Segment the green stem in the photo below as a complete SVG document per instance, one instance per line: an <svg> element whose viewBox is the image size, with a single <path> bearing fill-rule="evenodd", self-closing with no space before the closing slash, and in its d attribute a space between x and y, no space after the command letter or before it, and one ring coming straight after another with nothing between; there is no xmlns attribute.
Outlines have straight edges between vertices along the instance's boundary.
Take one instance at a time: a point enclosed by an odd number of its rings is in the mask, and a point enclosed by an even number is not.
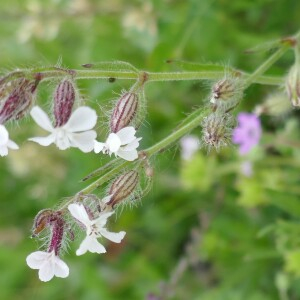
<svg viewBox="0 0 300 300"><path fill-rule="evenodd" d="M245 79L244 84L245 85L244 87L245 89L251 85L253 83L267 70L285 53L289 48L290 50L290 45L284 45L279 49L272 55L261 65L249 76Z"/></svg>
<svg viewBox="0 0 300 300"><path fill-rule="evenodd" d="M199 126L204 117L210 112L210 109L198 108L193 114L195 117L191 119L188 123L184 122L182 126L165 138L159 142L143 151L148 157L152 156L156 153L161 152L172 144L180 138L198 126Z"/></svg>
<svg viewBox="0 0 300 300"><path fill-rule="evenodd" d="M10 73L4 80L7 81L26 76L26 77L35 78L39 74L44 82L55 78L62 78L66 76L72 76L75 80L86 79L107 79L112 78L122 80L138 80L141 73L147 75L146 82L171 81L203 80L216 80L221 78L224 76L225 68L221 71L192 71L170 72L148 72L140 71L140 73L132 71L115 71L96 69L98 70L79 70L65 69L53 67L49 67L47 68L36 68L28 70L19 70L19 71ZM236 70L236 73L247 81L260 84L271 85L279 85L283 82L281 77L267 76L261 76L262 72L254 78L252 73L252 75Z"/></svg>

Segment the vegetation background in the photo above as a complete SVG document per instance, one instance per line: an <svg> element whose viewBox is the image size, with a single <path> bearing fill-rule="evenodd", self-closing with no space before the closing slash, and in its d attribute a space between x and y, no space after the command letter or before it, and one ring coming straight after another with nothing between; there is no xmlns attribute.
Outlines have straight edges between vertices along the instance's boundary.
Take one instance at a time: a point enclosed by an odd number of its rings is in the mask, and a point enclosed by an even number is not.
<svg viewBox="0 0 300 300"><path fill-rule="evenodd" d="M29 238L33 219L39 210L54 206L64 197L73 195L86 185L79 180L105 162L99 155L82 153L76 149L61 152L55 146L44 148L26 141L27 137L33 136L39 131L29 118L10 126L11 138L21 145L21 149L0 160L0 299L18 300L23 299L57 300L140 299L160 299L249 300L300 299L300 173L299 111L281 110L263 117L263 138L260 145L250 156L255 165L253 177L246 177L240 173L241 160L234 145L217 153L202 149L189 161L182 161L179 147L175 146L154 159L155 175L153 190L136 208L123 210L111 225L111 230L128 232L122 245L106 244L109 252L104 255L87 254L76 258L74 243L64 258L72 271L67 279L55 279L45 284L38 280L37 272L28 268L24 260L28 254L36 250L37 243ZM156 71L174 70L173 66L165 63L167 59L181 59L199 62L215 62L233 66L251 72L269 56L269 51L247 54L243 51L267 41L293 34L299 30L300 4L299 0L185 0L108 1L88 0L12 0L0 2L0 63L3 71L39 65L51 66L56 64L79 69L81 64L109 60L125 60L142 69ZM147 121L141 130L143 149L169 134L186 114L190 113L195 106L204 105L209 93L209 82L150 83L146 88L148 103ZM81 80L78 84L87 103L97 108L101 121L105 120L103 112L120 91L130 86L132 82L118 81L111 83L104 80ZM254 85L247 90L239 111L252 111L256 105L278 91L275 87ZM291 50L267 73L284 76L293 62L293 54ZM49 109L54 84L46 84L38 96L38 103ZM201 138L201 128L192 133Z"/></svg>

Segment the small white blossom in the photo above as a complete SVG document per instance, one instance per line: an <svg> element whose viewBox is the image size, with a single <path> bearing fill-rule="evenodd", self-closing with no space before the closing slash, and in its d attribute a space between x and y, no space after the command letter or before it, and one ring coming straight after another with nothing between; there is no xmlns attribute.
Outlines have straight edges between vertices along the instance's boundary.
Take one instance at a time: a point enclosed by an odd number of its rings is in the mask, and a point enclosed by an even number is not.
<svg viewBox="0 0 300 300"><path fill-rule="evenodd" d="M55 143L60 150L64 150L71 147L75 147L79 149L84 152L89 152L93 150L94 146L94 141L97 135L95 131L91 129L95 126L97 121L97 117L96 112L92 109L88 107L83 106L76 109L72 114L66 124L62 125L64 126L54 128L49 118L45 112L40 108L40 107L36 106L32 108L30 113L35 122L41 127L45 130L52 133L46 137L40 137L30 138L29 140L37 143L43 146L47 146L53 143Z"/></svg>
<svg viewBox="0 0 300 300"><path fill-rule="evenodd" d="M105 227L107 220L114 212L104 212L100 213L99 217L93 220L90 219L83 204L69 204L68 208L72 216L85 226L86 230L86 237L82 242L79 248L76 252L76 255L82 255L89 251L93 253L105 253L106 251L103 245L98 242L97 238L102 236L111 241L116 243L120 243L124 237L126 233L123 231L116 233L109 232Z"/></svg>
<svg viewBox="0 0 300 300"><path fill-rule="evenodd" d="M26 261L28 266L33 269L38 269L39 271L38 275L40 280L46 282L51 280L54 276L62 278L66 278L69 274L69 268L65 262L61 260L57 255L56 257L54 250L52 252L48 252L38 251L34 252L27 256Z"/></svg>
<svg viewBox="0 0 300 300"><path fill-rule="evenodd" d="M113 153L117 156L129 161L133 161L138 158L138 154L136 149L139 147L139 141L143 138L136 138L135 135L136 131L135 128L130 126L131 127L126 127L122 129L116 133L110 133L105 143L100 143L102 142L95 141L94 149L95 153L103 152L102 153L111 155Z"/></svg>
<svg viewBox="0 0 300 300"><path fill-rule="evenodd" d="M8 149L12 149L15 150L19 149L18 145L14 142L9 139L9 134L7 130L4 125L0 125L0 156L6 156L8 153Z"/></svg>

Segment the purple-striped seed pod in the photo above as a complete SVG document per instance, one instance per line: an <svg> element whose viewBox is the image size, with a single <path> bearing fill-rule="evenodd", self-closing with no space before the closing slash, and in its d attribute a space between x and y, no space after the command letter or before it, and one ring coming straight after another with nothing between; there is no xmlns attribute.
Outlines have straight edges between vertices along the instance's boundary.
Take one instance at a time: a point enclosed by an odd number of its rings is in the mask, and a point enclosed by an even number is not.
<svg viewBox="0 0 300 300"><path fill-rule="evenodd" d="M0 124L4 124L6 122L10 120L17 120L23 117L32 105L35 99L35 92L39 81L31 81L25 78L21 78L5 84L0 87L0 100L2 99L0 106Z"/></svg>
<svg viewBox="0 0 300 300"><path fill-rule="evenodd" d="M128 126L133 119L136 114L138 105L138 96L136 93L128 92L123 94L117 102L110 119L110 126L111 132L115 133L119 131L123 128Z"/></svg>
<svg viewBox="0 0 300 300"><path fill-rule="evenodd" d="M75 97L76 95L74 85L72 81L68 79L63 79L58 85L55 90L54 95L54 109L55 123L55 127L60 127L67 123L71 115L74 102L75 102Z"/></svg>
<svg viewBox="0 0 300 300"><path fill-rule="evenodd" d="M132 194L136 187L139 181L139 175L137 171L133 170L131 170L119 176L112 184L109 191L109 195L111 195L111 198L107 204L113 207L117 204L124 200Z"/></svg>

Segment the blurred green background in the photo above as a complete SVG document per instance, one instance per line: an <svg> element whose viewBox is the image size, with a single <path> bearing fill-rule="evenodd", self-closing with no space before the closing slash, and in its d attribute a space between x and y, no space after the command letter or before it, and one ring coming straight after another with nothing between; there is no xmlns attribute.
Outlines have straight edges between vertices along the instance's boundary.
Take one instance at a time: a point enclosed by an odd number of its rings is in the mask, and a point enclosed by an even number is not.
<svg viewBox="0 0 300 300"><path fill-rule="evenodd" d="M79 180L104 163L99 155L82 153L76 149L61 152L55 146L44 148L25 140L39 131L29 118L9 127L11 138L21 146L21 150L9 153L8 157L1 159L0 202L0 299L80 300L125 299L274 300L300 299L300 172L299 112L278 110L263 117L264 134L260 145L248 158L255 164L253 177L245 177L240 171L241 161L234 146L216 153L201 150L189 161L182 161L179 147L175 146L154 158L155 175L153 189L137 208L123 210L109 228L113 231L125 230L128 234L121 245L105 243L109 252L104 255L87 254L80 258L75 255L76 243L72 244L68 254L63 257L72 271L67 279L55 278L47 283L39 282L36 271L29 269L25 262L26 256L37 249L37 243L30 238L33 219L39 210L54 206L64 197L73 195L86 185ZM201 62L216 62L235 66L249 72L253 71L270 53L245 54L245 50L267 41L295 33L300 27L300 2L296 0L193 0L111 1L83 0L12 0L0 2L0 63L3 71L19 68L54 65L61 61L64 67L79 68L81 64L109 60L125 60L142 69L157 71L173 70L165 61L172 58ZM148 103L147 121L141 130L143 148L149 146L170 133L183 117L195 107L206 103L209 90L209 82L150 83L146 88ZM132 82L120 81L109 83L104 80L81 80L78 85L87 104L94 106L100 115L99 132L105 120L103 111L122 89L128 88ZM254 85L246 93L245 100L239 110L252 111L255 106L278 92L274 87ZM268 73L283 76L294 62L291 50ZM45 83L38 96L38 104L49 108L54 85ZM192 133L201 137L201 128Z"/></svg>

